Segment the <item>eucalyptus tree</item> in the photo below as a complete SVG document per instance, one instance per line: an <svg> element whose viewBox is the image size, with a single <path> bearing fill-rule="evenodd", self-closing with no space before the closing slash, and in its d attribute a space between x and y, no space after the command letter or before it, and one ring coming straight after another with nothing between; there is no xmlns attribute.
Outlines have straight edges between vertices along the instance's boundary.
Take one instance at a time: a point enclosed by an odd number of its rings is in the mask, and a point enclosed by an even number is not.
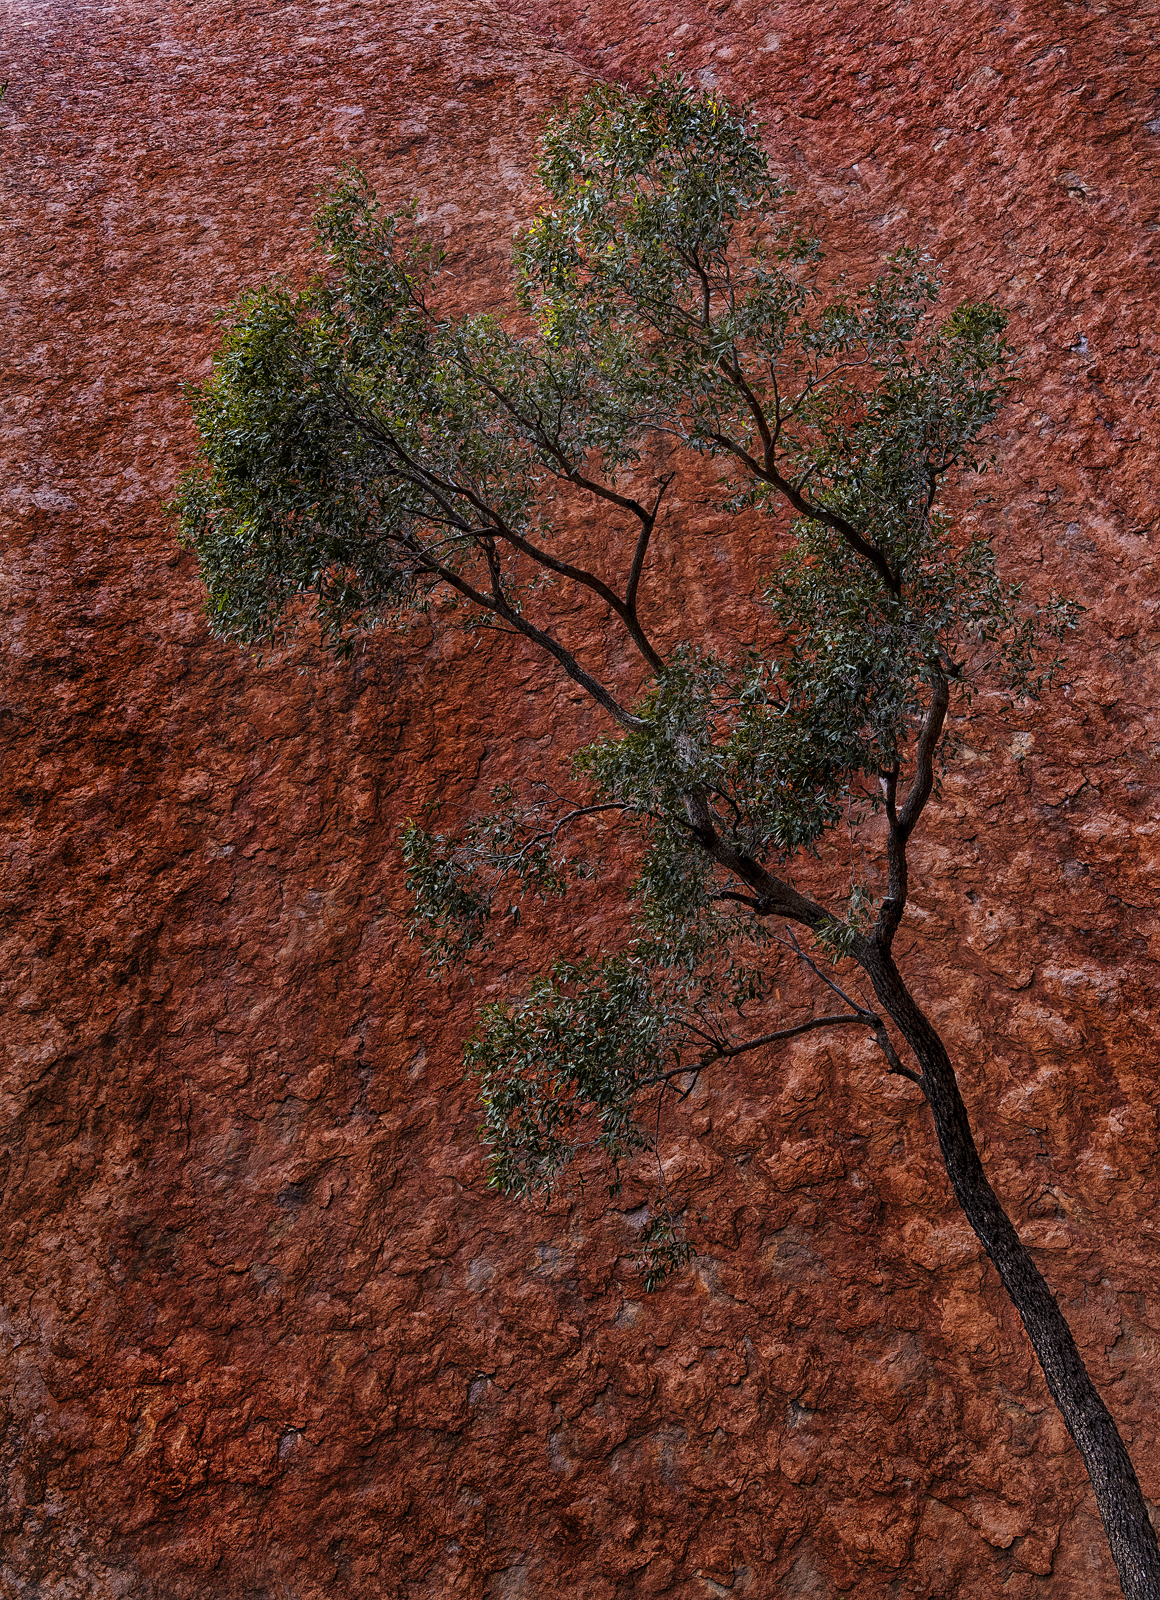
<svg viewBox="0 0 1160 1600"><path fill-rule="evenodd" d="M884 1068L920 1087L954 1193L1016 1307L1091 1480L1126 1596L1160 1598L1160 1556L1132 1463L1053 1296L985 1176L948 1050L896 964L893 946L908 903L908 851L945 764L955 759L949 712L983 687L1037 695L1051 673L1045 653L1074 618L1063 601L1028 602L998 574L991 543L955 522L944 491L988 467L987 432L1014 374L1003 314L989 303L944 308L930 262L904 251L855 292L826 277L818 244L795 223L748 113L668 77L640 96L601 86L547 125L540 169L546 204L515 247L515 303L502 315L451 316L438 305L442 260L411 210L386 211L358 171L346 170L316 216L325 267L303 290L267 283L234 306L210 380L191 394L202 456L178 492L184 538L200 559L213 631L244 643L283 637L309 615L340 658L367 627L415 616L449 596L470 622L520 636L578 685L607 718L606 734L575 753L573 791L564 796L529 773L456 835L408 825L403 842L415 912L436 966L480 961L525 894L562 895L593 869L594 821L633 865L630 932L602 959L550 962L522 1002L485 1007L467 1054L480 1091L492 1182L515 1195L550 1189L581 1149L618 1166L649 1143L656 1098L807 1030L851 1029L877 1042ZM769 570L748 644L682 632L682 617L649 582L662 547L683 536L665 497L683 458L708 458L722 483L721 510L769 529ZM563 589L614 624L619 661L571 646L557 598ZM785 948L827 1001L808 1015L781 1015L772 979ZM647 1240L650 1280L680 1264L689 1247L662 1201ZM848 878L838 898L807 893L814 857ZM849 875L851 829L870 868Z"/></svg>

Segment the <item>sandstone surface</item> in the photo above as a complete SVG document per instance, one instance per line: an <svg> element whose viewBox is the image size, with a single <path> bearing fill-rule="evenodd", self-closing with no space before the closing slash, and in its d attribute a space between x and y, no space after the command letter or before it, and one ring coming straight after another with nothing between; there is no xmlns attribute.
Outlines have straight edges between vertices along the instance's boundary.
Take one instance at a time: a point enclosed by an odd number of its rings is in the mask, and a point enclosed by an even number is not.
<svg viewBox="0 0 1160 1600"><path fill-rule="evenodd" d="M665 58L759 106L772 152L839 263L856 273L908 240L943 260L955 290L1004 303L1025 356L1020 392L1004 418L992 516L1004 561L1038 593L1065 588L1088 607L1061 689L1039 708L979 709L919 856L906 965L955 1052L992 1181L1035 1249L1135 1456L1146 1496L1160 1502L1160 1244L1157 1219L1158 731L1156 268L1160 126L1156 4L846 0L830 4L569 0L253 3L9 0L0 57L5 283L2 898L4 1204L0 1403L6 1473L0 1594L49 1600L366 1600L370 1597L889 1596L1101 1600L1118 1592L1088 1489L1014 1316L953 1205L916 1090L884 1078L869 1050L814 1038L711 1086L667 1136L697 1259L663 1294L646 1298L632 1264L637 1195L609 1212L573 1193L539 1214L487 1193L459 1059L477 993L432 985L406 932L396 831L432 798L464 810L515 764L558 762L595 724L570 691L500 639L481 647L439 625L329 668L308 644L258 663L208 639L191 558L179 552L163 505L193 448L181 383L206 371L216 309L260 275L305 268L313 190L352 157L394 198L417 193L474 304L501 298L512 231L533 212L536 120L595 73L635 83ZM656 582L709 625L743 601L688 548ZM581 947L610 931L587 902L562 928ZM535 954L526 940L501 959L494 982L518 985ZM711 526L694 484L680 509L695 533Z"/></svg>

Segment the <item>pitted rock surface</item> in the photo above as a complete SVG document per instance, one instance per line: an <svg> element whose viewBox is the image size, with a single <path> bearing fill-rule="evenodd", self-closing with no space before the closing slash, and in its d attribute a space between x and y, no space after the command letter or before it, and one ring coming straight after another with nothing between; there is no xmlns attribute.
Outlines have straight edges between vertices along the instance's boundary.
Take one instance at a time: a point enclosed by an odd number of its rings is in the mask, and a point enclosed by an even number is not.
<svg viewBox="0 0 1160 1600"><path fill-rule="evenodd" d="M1146 1496L1160 1502L1160 1258L1156 1094L1158 744L1156 271L1160 138L1155 4L650 3L156 4L9 0L0 62L5 241L3 828L3 1440L7 1472L0 1593L57 1600L365 1600L369 1597L883 1596L1097 1600L1118 1592L1089 1489L1014 1315L952 1202L917 1090L884 1077L870 1048L815 1037L709 1085L666 1127L667 1174L685 1201L695 1264L649 1298L632 1263L642 1194L565 1193L544 1212L487 1193L460 1052L479 995L517 989L536 959L531 936L499 952L490 989L433 985L405 928L397 829L434 799L454 818L515 770L555 770L599 722L522 650L432 626L329 667L309 643L260 661L210 640L164 504L194 447L181 382L206 372L217 309L262 275L307 271L313 193L348 158L443 231L465 304L500 304L513 231L532 216L538 120L597 73L636 84L665 59L759 108L771 152L840 267L862 274L906 241L944 261L953 290L1006 306L1025 365L1002 424L992 502L971 507L1035 594L1064 589L1088 607L1057 690L1038 707L979 703L918 855L902 959L954 1052L990 1176L1046 1271L1133 1452ZM768 556L752 528L713 522L707 486L688 482L672 507L689 535L653 582L693 632L745 611L711 545L756 574ZM591 897L556 918L566 949L614 938L616 912Z"/></svg>

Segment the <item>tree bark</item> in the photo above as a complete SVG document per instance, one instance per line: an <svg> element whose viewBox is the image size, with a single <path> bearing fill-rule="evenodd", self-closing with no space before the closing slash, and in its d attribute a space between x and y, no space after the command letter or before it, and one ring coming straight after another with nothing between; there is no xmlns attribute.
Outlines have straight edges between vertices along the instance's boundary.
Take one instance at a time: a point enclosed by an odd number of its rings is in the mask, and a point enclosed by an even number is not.
<svg viewBox="0 0 1160 1600"><path fill-rule="evenodd" d="M1051 1393L1087 1469L1126 1600L1160 1600L1160 1551L1131 1459L1113 1419L1090 1378L1068 1324L1043 1278L986 1178L949 1055L937 1033L907 989L888 951L868 939L857 954L885 1011L899 1029L923 1069L922 1086L931 1110L945 1166L957 1199L1021 1317Z"/></svg>

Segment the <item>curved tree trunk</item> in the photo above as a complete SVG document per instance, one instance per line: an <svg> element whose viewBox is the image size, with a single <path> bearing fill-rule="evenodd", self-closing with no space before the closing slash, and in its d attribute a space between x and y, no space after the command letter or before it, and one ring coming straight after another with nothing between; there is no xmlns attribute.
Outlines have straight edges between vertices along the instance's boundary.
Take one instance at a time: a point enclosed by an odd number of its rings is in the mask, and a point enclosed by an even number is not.
<svg viewBox="0 0 1160 1600"><path fill-rule="evenodd" d="M947 1171L959 1203L1021 1317L1052 1396L1084 1460L1125 1596L1130 1600L1160 1600L1160 1551L1132 1462L1115 1423L1088 1374L1066 1319L986 1178L950 1058L937 1033L910 994L887 950L869 941L858 954L885 1012L896 1024L917 1058Z"/></svg>

